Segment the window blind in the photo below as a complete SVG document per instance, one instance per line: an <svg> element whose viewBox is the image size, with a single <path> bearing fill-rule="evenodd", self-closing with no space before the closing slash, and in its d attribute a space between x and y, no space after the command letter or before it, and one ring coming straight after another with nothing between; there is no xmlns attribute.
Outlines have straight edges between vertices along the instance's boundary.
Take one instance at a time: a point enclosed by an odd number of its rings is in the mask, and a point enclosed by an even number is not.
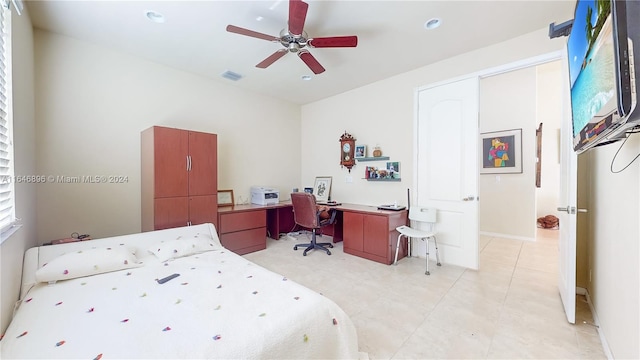
<svg viewBox="0 0 640 360"><path fill-rule="evenodd" d="M15 220L14 199L14 174L12 132L12 123L9 111L9 76L8 71L10 58L8 52L9 37L8 18L10 16L9 11L5 6L1 6L0 9L0 233L4 232L10 228Z"/></svg>

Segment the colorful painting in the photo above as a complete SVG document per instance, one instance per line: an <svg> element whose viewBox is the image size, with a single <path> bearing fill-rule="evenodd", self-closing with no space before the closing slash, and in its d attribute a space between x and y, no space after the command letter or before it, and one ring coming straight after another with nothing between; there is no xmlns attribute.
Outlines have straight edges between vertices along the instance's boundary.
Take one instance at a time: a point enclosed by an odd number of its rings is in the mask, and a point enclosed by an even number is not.
<svg viewBox="0 0 640 360"><path fill-rule="evenodd" d="M496 132L485 133L481 134L481 142L482 165L480 171L482 173L522 173L521 152L521 129L511 130Z"/></svg>

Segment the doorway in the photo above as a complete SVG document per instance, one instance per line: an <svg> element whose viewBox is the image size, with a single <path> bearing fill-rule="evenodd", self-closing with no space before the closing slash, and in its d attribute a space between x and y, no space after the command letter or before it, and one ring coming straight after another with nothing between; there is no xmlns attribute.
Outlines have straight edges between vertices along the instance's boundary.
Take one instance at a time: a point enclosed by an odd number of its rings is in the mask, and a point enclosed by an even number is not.
<svg viewBox="0 0 640 360"><path fill-rule="evenodd" d="M481 78L480 83L480 107L479 126L481 135L508 130L521 130L521 156L514 160L521 163L521 172L488 171L479 175L479 194L481 199L479 220L480 236L485 237L496 237L521 240L536 241L536 219L543 216L555 214L558 201L559 177L559 131L562 118L562 69L560 59ZM537 143L536 132L542 122L541 157L537 158ZM536 164L540 163L540 187L536 187Z"/></svg>

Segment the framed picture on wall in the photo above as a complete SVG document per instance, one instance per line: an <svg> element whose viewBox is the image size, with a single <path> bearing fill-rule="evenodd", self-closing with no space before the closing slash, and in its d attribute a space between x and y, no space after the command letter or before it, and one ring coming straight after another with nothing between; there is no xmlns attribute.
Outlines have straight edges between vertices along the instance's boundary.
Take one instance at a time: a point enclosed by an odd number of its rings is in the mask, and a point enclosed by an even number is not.
<svg viewBox="0 0 640 360"><path fill-rule="evenodd" d="M317 201L326 202L330 200L330 195L332 179L330 176L324 176L320 177L316 177L315 181L314 190L313 192L315 196Z"/></svg>
<svg viewBox="0 0 640 360"><path fill-rule="evenodd" d="M522 129L513 129L509 130L482 133L480 136L480 145L481 161L480 174L497 174L522 173Z"/></svg>
<svg viewBox="0 0 640 360"><path fill-rule="evenodd" d="M357 145L355 148L355 157L356 159L360 158L363 158L367 156L367 146L365 145Z"/></svg>

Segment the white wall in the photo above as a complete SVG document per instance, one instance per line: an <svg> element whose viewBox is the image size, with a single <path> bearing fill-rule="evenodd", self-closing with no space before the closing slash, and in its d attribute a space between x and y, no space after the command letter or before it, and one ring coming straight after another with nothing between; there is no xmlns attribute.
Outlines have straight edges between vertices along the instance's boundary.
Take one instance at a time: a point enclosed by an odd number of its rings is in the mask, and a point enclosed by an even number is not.
<svg viewBox="0 0 640 360"><path fill-rule="evenodd" d="M620 147L620 142L602 147L594 148L588 152L590 162L589 166L590 186L588 205L589 229L589 264L592 275L588 290L600 322L600 330L604 332L613 357L619 359L640 359L640 280L640 159L636 161L623 172L615 174L609 170L615 153ZM640 153L640 134L634 134L621 149L613 165L614 170L620 170Z"/></svg>
<svg viewBox="0 0 640 360"><path fill-rule="evenodd" d="M12 15L12 61L13 95L14 147L15 175L28 175L35 174L36 165L35 148L34 82L34 70L33 33L28 11L25 7L22 16ZM15 185L16 216L21 220L22 226L11 236L0 245L0 334L4 332L11 319L14 304L18 299L21 281L23 254L27 249L36 245L36 196L35 185L21 183Z"/></svg>
<svg viewBox="0 0 640 360"><path fill-rule="evenodd" d="M302 185L313 185L315 176L328 175L333 177L333 197L339 201L374 205L396 201L400 204L406 204L406 189L414 187L412 166L414 160L413 125L415 114L414 96L417 88L453 78L559 50L565 45L562 39L549 40L546 28L499 44L461 55L332 97L302 106L302 147ZM339 150L338 139L345 130L355 136L359 143L368 145L370 149L378 143L385 156L390 156L390 161L400 161L402 181L398 183L380 182L368 182L363 179L365 166L372 163L360 163L352 169L353 183L346 183L346 177L350 174L339 166ZM385 163L374 163L381 167Z"/></svg>
<svg viewBox="0 0 640 360"><path fill-rule="evenodd" d="M494 236L526 240L535 240L535 131L537 127L536 118L536 67L526 68L484 78L480 82L479 123L480 134L521 128L522 134L521 149L522 173L505 174L479 174L479 227L481 232Z"/></svg>
<svg viewBox="0 0 640 360"><path fill-rule="evenodd" d="M153 124L214 133L218 133L218 181L220 189L233 189L237 201L248 200L251 185L268 185L287 190L297 185L300 177L300 106L264 96L239 90L234 85L197 76L67 37L37 30L35 34L36 63L37 173L46 176L120 175L129 177L125 184L79 184L47 183L38 186L38 242L45 242L77 232L99 237L137 232L141 231L140 180L140 132Z"/></svg>

